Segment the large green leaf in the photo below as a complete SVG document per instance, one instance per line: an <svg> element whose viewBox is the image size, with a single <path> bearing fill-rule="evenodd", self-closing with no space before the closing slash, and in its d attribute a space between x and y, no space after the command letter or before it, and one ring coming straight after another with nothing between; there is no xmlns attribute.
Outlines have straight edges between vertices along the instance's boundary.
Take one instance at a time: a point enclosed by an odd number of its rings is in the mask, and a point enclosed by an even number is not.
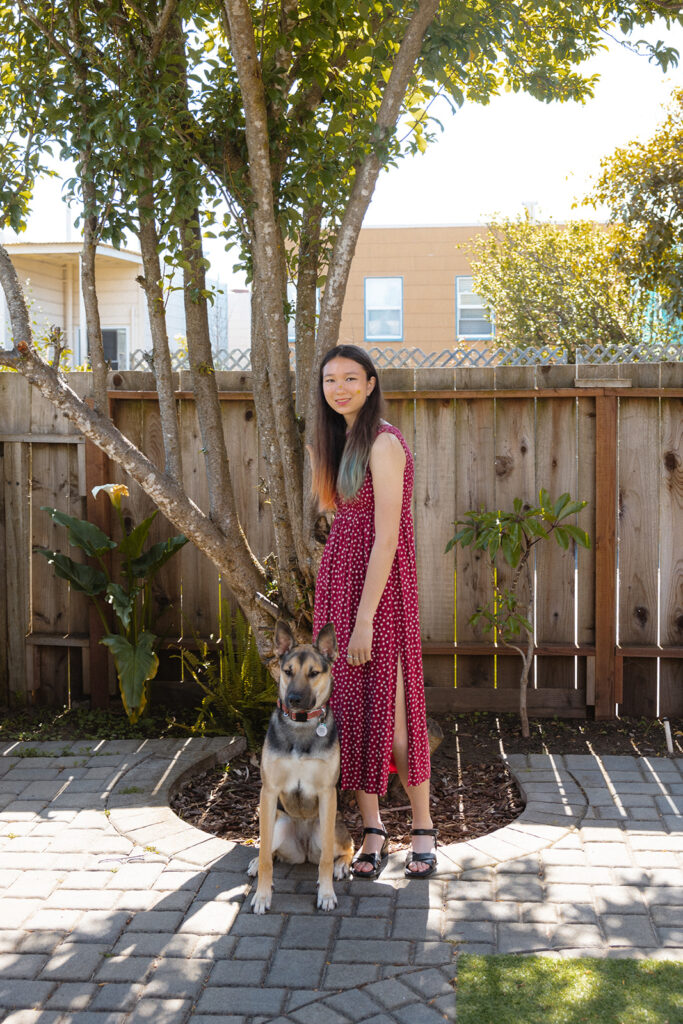
<svg viewBox="0 0 683 1024"><path fill-rule="evenodd" d="M156 675L159 661L153 647L156 638L150 632L142 632L134 646L124 637L114 633L105 637L100 641L112 651L117 671L122 699L126 712L132 723L137 721L147 702L146 683Z"/></svg>
<svg viewBox="0 0 683 1024"><path fill-rule="evenodd" d="M113 608L125 629L129 626L135 599L135 595L131 595L120 584L114 583L110 583L107 587L107 593L106 600Z"/></svg>
<svg viewBox="0 0 683 1024"><path fill-rule="evenodd" d="M119 550L123 556L132 560L139 558L145 541L152 523L158 514L158 510L155 510L149 517L144 520L119 542Z"/></svg>
<svg viewBox="0 0 683 1024"><path fill-rule="evenodd" d="M68 515L48 506L41 506L42 510L48 512L54 521L68 528L69 542L73 545L79 547L92 557L100 556L117 546L115 542L109 538L97 527L90 523Z"/></svg>
<svg viewBox="0 0 683 1024"><path fill-rule="evenodd" d="M81 563L76 562L63 554L45 549L36 549L36 553L43 555L53 567L57 576L70 582L73 588L94 597L102 593L107 586L107 577L102 571Z"/></svg>
<svg viewBox="0 0 683 1024"><path fill-rule="evenodd" d="M138 558L134 559L131 563L131 570L134 576L151 578L178 550L187 543L188 538L180 534L154 545Z"/></svg>

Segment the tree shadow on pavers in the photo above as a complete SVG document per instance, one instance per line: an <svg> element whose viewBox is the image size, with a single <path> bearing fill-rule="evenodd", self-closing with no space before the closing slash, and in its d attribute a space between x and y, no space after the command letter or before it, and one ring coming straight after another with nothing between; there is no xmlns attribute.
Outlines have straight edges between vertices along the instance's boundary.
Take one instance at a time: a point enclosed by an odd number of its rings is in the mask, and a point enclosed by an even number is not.
<svg viewBox="0 0 683 1024"><path fill-rule="evenodd" d="M183 743L140 751L140 743L113 743L84 745L69 756L43 745L32 772L24 768L30 759L5 760L1 774L9 801L0 819L5 834L0 846L5 887L0 930L10 957L0 982L0 1006L8 1010L39 1009L46 1014L62 1014L61 1024L80 1011L124 1014L126 1020L173 1024L206 1014L276 1017L293 996L301 1005L403 972L424 970L451 951L429 919L430 908L423 898L402 894L413 887L426 893L433 882L336 882L339 905L330 915L316 911L316 866L276 866L272 911L260 916L251 913L248 896L252 884L244 872L255 848L217 839L181 822L168 808L168 782L188 770Z"/></svg>

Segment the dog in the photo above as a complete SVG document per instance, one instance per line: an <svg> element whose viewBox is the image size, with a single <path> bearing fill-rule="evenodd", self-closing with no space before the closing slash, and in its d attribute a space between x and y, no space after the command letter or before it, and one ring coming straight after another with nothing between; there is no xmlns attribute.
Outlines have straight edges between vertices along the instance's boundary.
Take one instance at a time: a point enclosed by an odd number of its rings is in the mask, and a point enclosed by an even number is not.
<svg viewBox="0 0 683 1024"><path fill-rule="evenodd" d="M293 633L286 622L278 619L274 633L274 648L279 661L278 707L272 714L264 743L261 762L260 827L259 855L251 861L248 870L250 876L258 876L257 890L251 900L253 913L264 914L271 906L274 856L287 863L299 864L306 861L319 864L317 908L328 912L338 905L332 880L348 877L354 848L351 836L337 813L336 785L340 770L340 745L333 715L328 703L332 688L332 665L338 654L334 625L328 623L319 633L313 644L297 646Z"/></svg>

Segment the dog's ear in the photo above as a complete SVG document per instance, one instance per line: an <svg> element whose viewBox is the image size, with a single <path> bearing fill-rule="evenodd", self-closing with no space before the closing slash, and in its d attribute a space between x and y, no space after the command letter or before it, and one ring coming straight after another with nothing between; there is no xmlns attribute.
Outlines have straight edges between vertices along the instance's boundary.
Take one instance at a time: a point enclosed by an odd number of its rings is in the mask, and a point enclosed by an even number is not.
<svg viewBox="0 0 683 1024"><path fill-rule="evenodd" d="M278 618L275 628L273 640L275 653L280 659L295 646L295 638L287 622Z"/></svg>
<svg viewBox="0 0 683 1024"><path fill-rule="evenodd" d="M338 648L335 630L332 623L328 623L320 631L315 641L315 646L326 659L331 663L335 661L338 655Z"/></svg>

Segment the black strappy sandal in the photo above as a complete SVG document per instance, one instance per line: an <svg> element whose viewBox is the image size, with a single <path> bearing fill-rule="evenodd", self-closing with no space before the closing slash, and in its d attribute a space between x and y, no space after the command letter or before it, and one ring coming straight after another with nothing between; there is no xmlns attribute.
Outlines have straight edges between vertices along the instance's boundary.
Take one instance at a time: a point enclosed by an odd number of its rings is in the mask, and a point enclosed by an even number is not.
<svg viewBox="0 0 683 1024"><path fill-rule="evenodd" d="M411 850L407 856L405 864L405 876L409 878L427 878L435 873L437 865L437 857L435 852L417 853ZM429 829L413 829L410 835L429 835L433 837L435 848L437 844L438 829L433 828ZM427 869L421 871L408 869L411 863L424 863L428 865Z"/></svg>
<svg viewBox="0 0 683 1024"><path fill-rule="evenodd" d="M380 835L384 837L384 842L379 853L374 852L370 853L361 853L352 861L350 869L354 877L372 880L377 878L381 872L387 860L388 840L388 836L385 830L372 827L363 828L363 842L367 833ZM370 863L372 867L371 871L355 871L354 866L359 863Z"/></svg>

